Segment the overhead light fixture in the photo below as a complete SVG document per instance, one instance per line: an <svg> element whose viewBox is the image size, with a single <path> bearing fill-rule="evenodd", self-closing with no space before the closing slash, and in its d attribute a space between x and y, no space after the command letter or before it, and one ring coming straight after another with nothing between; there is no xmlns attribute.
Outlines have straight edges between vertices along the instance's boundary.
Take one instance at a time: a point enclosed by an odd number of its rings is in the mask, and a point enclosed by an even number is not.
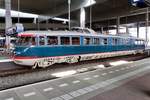
<svg viewBox="0 0 150 100"><path fill-rule="evenodd" d="M84 6L84 7L88 7L93 5L97 3L96 2L95 0L87 0L87 1Z"/></svg>
<svg viewBox="0 0 150 100"><path fill-rule="evenodd" d="M81 8L80 15L80 27L85 28L85 9L83 8Z"/></svg>
<svg viewBox="0 0 150 100"><path fill-rule="evenodd" d="M18 13L19 13L19 17L22 18L35 18L33 19L40 18L42 20L46 20L50 18L53 20L62 21L62 22L66 22L70 21L67 19L55 17L51 18L52 17L44 16L35 14L20 12L12 10L11 10L11 17L18 17ZM1 9L0 7L0 17L5 17L5 9Z"/></svg>
<svg viewBox="0 0 150 100"><path fill-rule="evenodd" d="M53 19L54 20L66 22L69 22L69 20L67 19L55 17L51 19Z"/></svg>
<svg viewBox="0 0 150 100"><path fill-rule="evenodd" d="M38 15L36 14L27 13L15 11L13 10L11 10L11 16L14 17L18 17L18 12L19 14L19 16L23 18L38 18ZM5 9L0 9L0 17L5 17Z"/></svg>

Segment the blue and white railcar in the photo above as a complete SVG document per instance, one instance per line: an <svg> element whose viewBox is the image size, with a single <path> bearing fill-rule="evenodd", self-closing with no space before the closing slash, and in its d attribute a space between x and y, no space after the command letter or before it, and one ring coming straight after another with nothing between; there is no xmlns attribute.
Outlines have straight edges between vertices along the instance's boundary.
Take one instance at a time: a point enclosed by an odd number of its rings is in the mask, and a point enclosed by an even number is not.
<svg viewBox="0 0 150 100"><path fill-rule="evenodd" d="M95 59L110 57L125 55L136 54L134 53L142 52L145 48L145 41L142 39L140 39L132 37L126 37L107 35L97 34L97 33L91 30L87 29L81 29L77 30L75 29L72 31L29 31L23 32L18 35L18 39L17 44L14 51L15 53L13 61L17 64L22 65L32 66L34 68L38 66L39 67L47 67L53 64L58 63L66 62L69 63L74 63L80 61Z"/></svg>

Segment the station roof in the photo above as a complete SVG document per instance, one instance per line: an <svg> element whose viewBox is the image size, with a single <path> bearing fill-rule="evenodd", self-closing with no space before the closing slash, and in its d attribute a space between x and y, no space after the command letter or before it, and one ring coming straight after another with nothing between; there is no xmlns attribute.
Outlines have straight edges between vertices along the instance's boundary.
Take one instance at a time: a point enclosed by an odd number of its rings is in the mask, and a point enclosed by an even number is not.
<svg viewBox="0 0 150 100"><path fill-rule="evenodd" d="M128 15L132 13L139 8L132 6L129 4L128 0L95 0L96 2L97 3L92 6L92 20L94 28L102 26L116 25L116 17L119 16L123 16ZM68 19L68 0L20 0L20 11L23 12L35 14L46 16L63 18ZM80 14L80 8L85 6L88 0L71 0L71 20L78 22L79 22ZM123 24L135 22L140 21L145 21L145 15L143 14L141 14L137 16L128 16L128 18L125 17L121 19L120 23ZM17 11L18 9L18 0L11 0L12 4L12 9ZM89 22L90 11L90 7L86 7L86 24L90 23ZM108 19L112 19L114 20L109 20L109 22L108 23ZM142 12L144 11L145 13L145 10L142 10ZM114 19L112 18L115 18L115 21ZM137 13L136 11L135 13ZM3 7L4 9L4 6Z"/></svg>
<svg viewBox="0 0 150 100"><path fill-rule="evenodd" d="M56 16L60 16L66 18L67 18L68 8L68 0L20 0L20 11L37 14L41 15ZM136 7L131 7L128 2L128 0L95 0L96 2L92 9L92 15L94 20L96 21L98 20L102 20L110 17L117 16L125 14L130 13L130 11L137 9ZM80 8L84 6L87 2L89 0L71 0L71 8L72 14L71 14L72 19L76 19L80 16L77 16ZM17 10L18 6L18 0L11 0L12 4L12 8L13 10ZM87 12L89 12L89 8L88 7L86 8Z"/></svg>

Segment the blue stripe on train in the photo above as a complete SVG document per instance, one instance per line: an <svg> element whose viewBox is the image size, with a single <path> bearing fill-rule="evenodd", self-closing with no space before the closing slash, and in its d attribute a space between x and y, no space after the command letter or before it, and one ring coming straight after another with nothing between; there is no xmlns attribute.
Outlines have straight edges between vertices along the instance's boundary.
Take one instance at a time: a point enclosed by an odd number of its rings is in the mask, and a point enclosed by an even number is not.
<svg viewBox="0 0 150 100"><path fill-rule="evenodd" d="M43 57L59 56L72 55L81 54L96 53L108 52L119 51L135 50L138 49L143 49L146 47L143 45L125 45L111 46L107 45L109 46L60 46L50 47L46 46L40 47L30 47L29 49L25 49L28 47L17 47L15 48L15 52L21 52L21 54L17 54L17 56L28 56Z"/></svg>

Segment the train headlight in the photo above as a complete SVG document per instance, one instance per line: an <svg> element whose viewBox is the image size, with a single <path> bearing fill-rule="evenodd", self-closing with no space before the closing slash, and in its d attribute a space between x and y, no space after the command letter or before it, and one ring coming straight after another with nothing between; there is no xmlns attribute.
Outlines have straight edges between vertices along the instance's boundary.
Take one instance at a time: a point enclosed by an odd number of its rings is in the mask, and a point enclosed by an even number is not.
<svg viewBox="0 0 150 100"><path fill-rule="evenodd" d="M21 54L21 52L14 52L15 55L17 55Z"/></svg>

